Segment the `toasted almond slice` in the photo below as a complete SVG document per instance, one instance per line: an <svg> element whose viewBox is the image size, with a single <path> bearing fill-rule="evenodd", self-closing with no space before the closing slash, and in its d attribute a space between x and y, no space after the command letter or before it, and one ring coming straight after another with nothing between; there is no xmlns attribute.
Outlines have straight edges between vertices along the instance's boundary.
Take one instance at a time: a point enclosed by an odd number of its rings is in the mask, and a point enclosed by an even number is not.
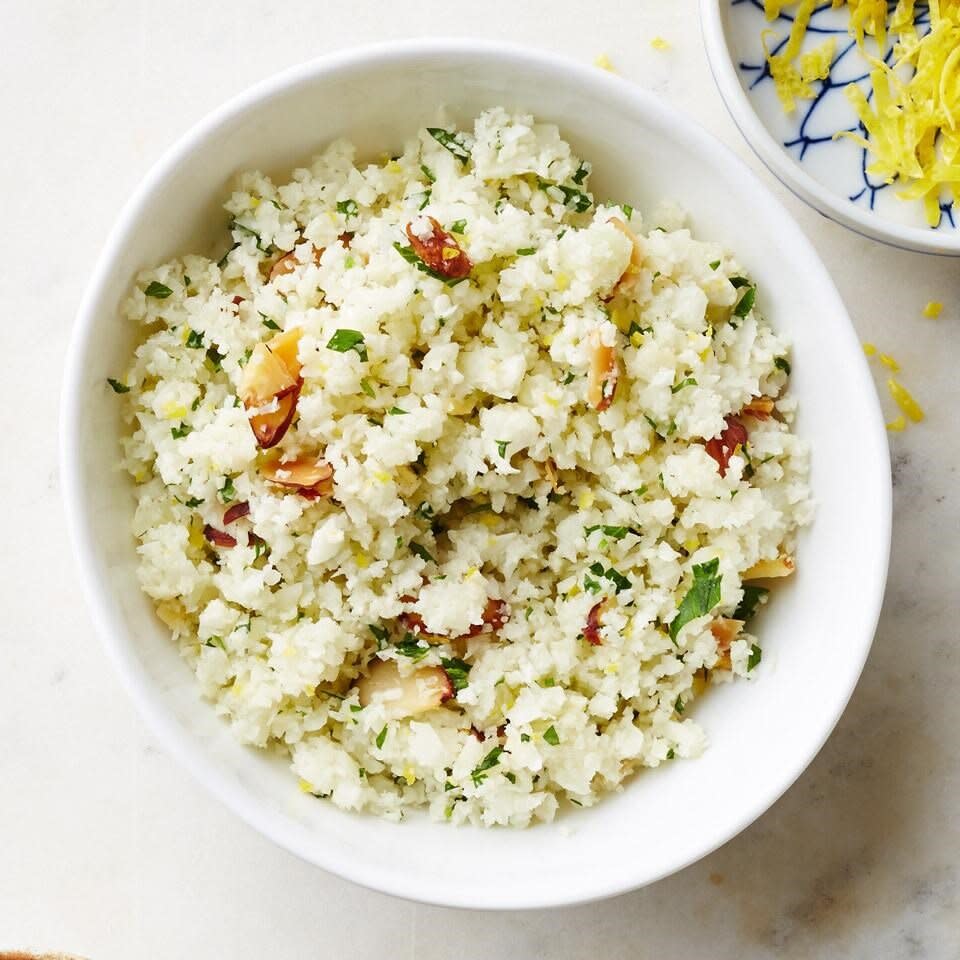
<svg viewBox="0 0 960 960"><path fill-rule="evenodd" d="M284 363L274 355L266 344L260 343L255 346L247 363L242 372L238 391L240 398L248 410L265 406L277 397L281 397L293 391L297 385L297 377L291 374Z"/></svg>
<svg viewBox="0 0 960 960"><path fill-rule="evenodd" d="M591 332L591 363L588 379L588 401L598 412L607 409L613 401L618 379L615 347L604 345L600 340L599 332L595 330Z"/></svg>
<svg viewBox="0 0 960 960"><path fill-rule="evenodd" d="M271 268L268 278L268 282L274 281L277 277L292 273L301 263L298 259L295 251L291 251L276 261ZM319 248L313 247L312 258L314 262L319 265L321 257L325 248Z"/></svg>
<svg viewBox="0 0 960 960"><path fill-rule="evenodd" d="M266 450L280 442L292 422L295 413L300 388L298 383L294 390L278 398L278 407L276 411L254 415L249 418L250 425L260 447Z"/></svg>
<svg viewBox="0 0 960 960"><path fill-rule="evenodd" d="M436 708L454 696L454 690L450 678L441 666L423 667L406 676L401 676L397 662L393 660L376 660L370 665L369 672L357 684L360 705L365 707L373 703L383 703L388 720L418 715Z"/></svg>
<svg viewBox="0 0 960 960"><path fill-rule="evenodd" d="M298 358L298 352L302 331L298 326L289 330L277 334L267 342L266 346L275 357L283 364L294 379L300 379L302 365Z"/></svg>
<svg viewBox="0 0 960 960"><path fill-rule="evenodd" d="M619 285L639 273L643 264L643 252L638 238L622 219L612 216L608 221L630 240L632 247L630 260L626 269L615 285Z"/></svg>
<svg viewBox="0 0 960 960"><path fill-rule="evenodd" d="M728 618L721 617L712 623L710 627L712 633L717 642L718 649L722 652L729 650L730 645L743 629L744 621Z"/></svg>
<svg viewBox="0 0 960 960"><path fill-rule="evenodd" d="M547 458L543 465L546 478L550 483L552 489L555 493L560 487L560 482L556 464L552 458Z"/></svg>
<svg viewBox="0 0 960 960"><path fill-rule="evenodd" d="M786 556L781 556L774 559L761 560L742 574L742 579L746 581L771 578L783 578L791 575L795 569L795 563L792 557Z"/></svg>
<svg viewBox="0 0 960 960"><path fill-rule="evenodd" d="M775 399L768 397L754 397L748 404L743 407L742 413L749 415L761 420L766 420L773 413L775 405Z"/></svg>
<svg viewBox="0 0 960 960"><path fill-rule="evenodd" d="M319 457L306 456L287 461L277 461L261 466L261 473L267 480L280 485L300 489L315 489L333 478L333 469L331 465Z"/></svg>
<svg viewBox="0 0 960 960"><path fill-rule="evenodd" d="M593 646L597 646L602 645L602 638L599 631L602 624L601 617L606 604L606 598L593 605L588 613L587 622L583 632L584 638Z"/></svg>

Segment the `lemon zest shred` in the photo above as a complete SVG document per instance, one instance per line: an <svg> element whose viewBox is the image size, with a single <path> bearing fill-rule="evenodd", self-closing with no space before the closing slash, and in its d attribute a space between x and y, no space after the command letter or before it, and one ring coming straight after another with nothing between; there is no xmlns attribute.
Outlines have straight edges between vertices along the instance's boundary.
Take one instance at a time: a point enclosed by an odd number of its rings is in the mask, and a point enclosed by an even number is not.
<svg viewBox="0 0 960 960"><path fill-rule="evenodd" d="M887 382L889 392L899 408L909 419L916 423L920 422L926 417L922 408L906 388L896 380L891 378Z"/></svg>
<svg viewBox="0 0 960 960"><path fill-rule="evenodd" d="M663 52L671 49L671 45L669 41L660 36L656 36L651 41L651 47L655 50Z"/></svg>
<svg viewBox="0 0 960 960"><path fill-rule="evenodd" d="M314 793L315 787L306 780L302 778L298 779L298 784L300 791L306 794L310 794Z"/></svg>
<svg viewBox="0 0 960 960"><path fill-rule="evenodd" d="M885 353L881 353L879 356L879 360L882 365L894 372L900 371L900 365L893 357Z"/></svg>
<svg viewBox="0 0 960 960"><path fill-rule="evenodd" d="M873 343L869 342L863 342L863 350L866 356L871 357L875 355L877 351L876 347Z"/></svg>
<svg viewBox="0 0 960 960"><path fill-rule="evenodd" d="M594 65L599 68L612 73L616 72L614 65L606 53L600 53L594 60Z"/></svg>
<svg viewBox="0 0 960 960"><path fill-rule="evenodd" d="M886 430L893 432L901 432L905 429L907 424L904 416L900 415L894 420L886 424Z"/></svg>
<svg viewBox="0 0 960 960"><path fill-rule="evenodd" d="M927 318L934 319L938 318L941 314L943 309L943 303L938 301L929 301L923 309L923 316Z"/></svg>

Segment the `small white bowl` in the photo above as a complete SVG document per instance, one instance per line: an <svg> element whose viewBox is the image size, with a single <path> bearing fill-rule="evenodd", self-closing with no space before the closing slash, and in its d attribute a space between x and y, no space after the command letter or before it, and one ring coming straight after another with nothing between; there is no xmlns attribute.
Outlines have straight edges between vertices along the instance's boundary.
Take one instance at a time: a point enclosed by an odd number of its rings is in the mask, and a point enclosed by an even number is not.
<svg viewBox="0 0 960 960"><path fill-rule="evenodd" d="M242 94L195 127L161 159L128 203L106 245L78 314L62 398L62 469L66 507L86 594L107 650L158 739L230 808L276 842L319 866L381 891L433 903L476 908L528 908L588 901L639 887L691 863L735 835L771 805L804 769L830 733L854 687L870 646L882 598L889 549L890 485L885 431L867 365L840 298L812 247L770 192L725 147L643 91L603 71L519 48L452 40L404 43L346 52L295 68ZM353 138L363 156L396 147L444 103L464 122L490 104L524 109L559 125L581 155L594 161L596 192L649 210L665 196L686 204L698 235L719 240L734 250L761 287L760 305L794 344L792 387L800 401L799 431L813 444L817 519L800 546L798 574L776 594L760 625L765 654L756 681L723 685L701 700L694 711L712 741L704 757L642 772L595 807L528 830L453 828L414 814L401 824L350 814L301 793L285 762L237 743L206 701L137 582L130 484L118 467L119 406L104 380L124 368L140 331L122 322L120 308L136 271L185 251L220 251L226 221L219 208L234 172L254 167L284 173L336 136Z"/></svg>
<svg viewBox="0 0 960 960"><path fill-rule="evenodd" d="M868 159L864 149L848 138L833 138L839 130L862 131L856 114L844 91L850 82L857 82L869 93L866 77L870 67L848 34L849 13L846 7L836 9L826 2L815 11L804 49L817 45L830 35L838 40L829 84L820 84L815 101L799 101L795 114L784 113L766 66L762 35L767 31L769 49L775 52L789 33L794 8L787 9L773 23L766 21L762 0L700 0L700 18L710 67L722 97L735 123L757 156L786 187L826 217L862 235L905 250L960 257L960 208L945 210L938 229L927 225L920 201L904 201L897 197L898 184L885 185L867 172Z"/></svg>

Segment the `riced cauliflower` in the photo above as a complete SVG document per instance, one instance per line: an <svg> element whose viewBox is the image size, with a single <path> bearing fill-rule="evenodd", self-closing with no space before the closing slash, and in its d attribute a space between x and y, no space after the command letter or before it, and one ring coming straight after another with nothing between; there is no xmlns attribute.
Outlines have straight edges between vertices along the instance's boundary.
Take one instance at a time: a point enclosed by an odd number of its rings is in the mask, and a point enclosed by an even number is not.
<svg viewBox="0 0 960 960"><path fill-rule="evenodd" d="M478 116L470 132L449 126L421 130L395 158L360 165L350 144L339 140L282 185L257 172L244 174L227 202L232 241L219 263L190 254L139 275L125 310L145 333L124 379L110 382L127 396L124 464L136 483L135 533L142 584L197 676L201 690L244 743L286 751L300 788L343 807L398 818L415 806L454 823L521 825L552 819L567 802L588 807L640 768L699 755L707 741L692 716L694 699L711 683L754 672L762 652L747 623L767 593L753 581L793 571L796 530L810 519L807 444L792 432L788 347L757 312L757 288L719 244L693 239L676 208L664 206L649 223L625 203L602 203L589 192L590 164L574 156L556 128L495 107Z"/></svg>

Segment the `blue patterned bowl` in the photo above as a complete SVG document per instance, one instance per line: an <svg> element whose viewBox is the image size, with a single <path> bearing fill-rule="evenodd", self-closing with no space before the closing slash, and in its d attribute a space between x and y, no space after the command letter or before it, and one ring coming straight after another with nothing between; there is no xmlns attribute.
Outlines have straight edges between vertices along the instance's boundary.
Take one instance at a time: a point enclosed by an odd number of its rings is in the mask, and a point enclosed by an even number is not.
<svg viewBox="0 0 960 960"><path fill-rule="evenodd" d="M823 215L863 235L902 249L960 257L960 210L945 204L939 227L928 227L921 202L900 199L897 184L887 184L868 174L866 151L851 139L834 137L840 130L865 134L844 90L849 84L859 84L869 96L868 64L849 35L847 9L834 9L829 0L822 1L812 16L804 48L809 50L831 35L837 40L830 78L815 82L816 98L798 101L796 112L786 115L779 101L766 62L762 37L766 31L768 50L778 52L788 37L795 8L787 9L773 23L766 20L762 0L700 0L701 20L710 67L729 111L755 153L788 188ZM928 12L919 8L921 29Z"/></svg>

